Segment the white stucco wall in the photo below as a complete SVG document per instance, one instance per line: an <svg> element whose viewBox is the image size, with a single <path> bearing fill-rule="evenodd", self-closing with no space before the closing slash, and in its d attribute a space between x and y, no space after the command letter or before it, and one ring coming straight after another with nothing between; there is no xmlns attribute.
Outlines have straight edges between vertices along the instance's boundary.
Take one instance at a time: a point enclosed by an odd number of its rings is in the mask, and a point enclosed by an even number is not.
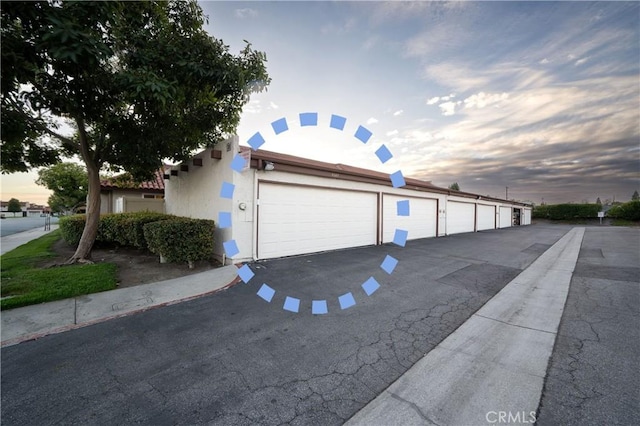
<svg viewBox="0 0 640 426"><path fill-rule="evenodd" d="M219 212L231 212L232 227L224 229L217 228L214 236L216 257L220 259L225 259L227 264L257 259L257 237L258 181L274 182L373 192L379 194L391 194L401 196L430 198L438 201L438 236L447 235L446 224L446 200L476 203L481 201L476 199L402 188L323 177L304 175L279 171L276 163L275 170L270 171L247 169L240 173L233 171L230 166L234 157L239 151L238 138L234 137L217 145L216 148L222 152L222 159L211 159L211 150L206 150L195 157L202 158L202 167L194 166L192 161L185 163L190 167L188 172L179 171L177 176L171 176L165 183L165 191L166 213L193 218L211 219L218 223ZM240 252L232 258L226 258L223 243L234 239ZM220 193L224 181L235 184L233 199L220 198ZM499 207L508 204L481 199L482 204L495 206L496 214L499 218ZM378 208L382 210L382 202ZM244 204L244 210L239 207Z"/></svg>
<svg viewBox="0 0 640 426"><path fill-rule="evenodd" d="M223 229L217 226L214 237L216 258L222 262L223 258L228 263L252 259L252 226L254 205L253 200L253 183L255 170L251 169L238 173L231 169L231 162L239 150L238 138L234 137L218 144L215 148L222 152L222 159L211 159L211 149L206 150L195 157L202 159L202 166L194 166L192 160L186 163L189 167L188 172L178 171L178 175L165 180L165 191L166 213L179 216L214 220L218 225L218 217L220 212L232 212L232 227ZM223 243L231 240L236 240L240 253L232 259L225 258ZM222 198L220 194L223 182L233 183L235 187L232 199ZM247 208L243 211L238 208L241 202L246 203ZM178 165L175 169L180 170Z"/></svg>

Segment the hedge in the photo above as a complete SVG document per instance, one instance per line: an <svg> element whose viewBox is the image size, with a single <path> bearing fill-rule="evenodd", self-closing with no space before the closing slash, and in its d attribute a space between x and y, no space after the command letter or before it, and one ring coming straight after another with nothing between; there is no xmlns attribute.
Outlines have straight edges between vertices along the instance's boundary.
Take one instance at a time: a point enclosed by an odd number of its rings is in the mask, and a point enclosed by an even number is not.
<svg viewBox="0 0 640 426"><path fill-rule="evenodd" d="M72 216L64 216L59 219L59 228L61 232L62 237L64 241L71 245L76 245L79 243L85 224L85 215L74 215Z"/></svg>
<svg viewBox="0 0 640 426"><path fill-rule="evenodd" d="M619 219L623 219L633 221L640 221L640 201L631 201L626 203L612 207L607 213L607 216Z"/></svg>
<svg viewBox="0 0 640 426"><path fill-rule="evenodd" d="M175 216L153 212L137 212L135 213L125 213L107 214L101 215L98 228L98 232L96 240L97 243L116 243L125 246L130 246L140 248L148 248L144 237L143 226L147 223L168 219ZM59 223L63 239L69 244L76 245L79 243L85 224L86 215L75 215L61 218Z"/></svg>
<svg viewBox="0 0 640 426"><path fill-rule="evenodd" d="M150 251L161 256L170 262L189 262L191 267L194 261L212 259L214 252L214 238L215 222L211 220L180 218L175 217L170 219L144 224L144 235Z"/></svg>
<svg viewBox="0 0 640 426"><path fill-rule="evenodd" d="M129 246L146 249L147 245L144 235L143 228L145 224L168 219L173 217L173 216L155 212L138 212L134 213L122 213L102 215L100 219L99 232L102 241L115 242L124 246Z"/></svg>
<svg viewBox="0 0 640 426"><path fill-rule="evenodd" d="M601 207L599 204L559 204L555 205L544 205L535 207L533 213L533 218L538 219L564 220L597 218Z"/></svg>

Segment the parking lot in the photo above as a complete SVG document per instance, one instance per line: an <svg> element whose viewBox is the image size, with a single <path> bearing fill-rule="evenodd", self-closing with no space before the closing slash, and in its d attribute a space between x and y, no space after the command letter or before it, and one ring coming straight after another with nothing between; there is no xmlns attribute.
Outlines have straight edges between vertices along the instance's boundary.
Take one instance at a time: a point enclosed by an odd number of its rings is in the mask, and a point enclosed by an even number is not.
<svg viewBox="0 0 640 426"><path fill-rule="evenodd" d="M224 292L8 347L2 350L2 424L243 424L343 424L429 352L570 230L570 226L538 225L408 242L405 248L389 245L354 249L254 263L255 277L247 284L239 284ZM638 260L640 233L637 229L587 227L547 376L539 416L539 424L640 424L633 385L640 381L638 361ZM387 254L400 261L391 275L379 268ZM327 300L328 314L311 315L312 300ZM264 282L276 291L269 304L256 294ZM369 296L360 286L372 276L381 286ZM356 305L342 310L338 298L351 291ZM298 314L284 309L287 296L301 300Z"/></svg>

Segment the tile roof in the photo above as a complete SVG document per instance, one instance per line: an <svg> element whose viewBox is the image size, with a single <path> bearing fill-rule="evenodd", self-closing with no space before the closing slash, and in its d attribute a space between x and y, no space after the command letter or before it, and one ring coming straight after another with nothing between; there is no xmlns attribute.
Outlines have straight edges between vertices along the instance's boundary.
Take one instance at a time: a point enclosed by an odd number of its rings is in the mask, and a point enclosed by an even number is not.
<svg viewBox="0 0 640 426"><path fill-rule="evenodd" d="M164 191L165 187L164 182L164 177L163 177L165 170L170 169L171 165L164 165L163 167L155 171L152 179L138 184L134 182L126 185L123 185L113 180L116 176L113 178L101 180L101 189L143 189L160 191Z"/></svg>

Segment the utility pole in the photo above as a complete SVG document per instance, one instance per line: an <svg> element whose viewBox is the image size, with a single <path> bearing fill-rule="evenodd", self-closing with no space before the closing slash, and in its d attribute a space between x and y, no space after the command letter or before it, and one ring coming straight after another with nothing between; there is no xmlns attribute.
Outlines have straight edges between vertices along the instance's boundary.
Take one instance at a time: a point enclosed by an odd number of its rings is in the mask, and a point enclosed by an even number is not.
<svg viewBox="0 0 640 426"><path fill-rule="evenodd" d="M506 186L505 189L505 199L508 200L508 186Z"/></svg>

